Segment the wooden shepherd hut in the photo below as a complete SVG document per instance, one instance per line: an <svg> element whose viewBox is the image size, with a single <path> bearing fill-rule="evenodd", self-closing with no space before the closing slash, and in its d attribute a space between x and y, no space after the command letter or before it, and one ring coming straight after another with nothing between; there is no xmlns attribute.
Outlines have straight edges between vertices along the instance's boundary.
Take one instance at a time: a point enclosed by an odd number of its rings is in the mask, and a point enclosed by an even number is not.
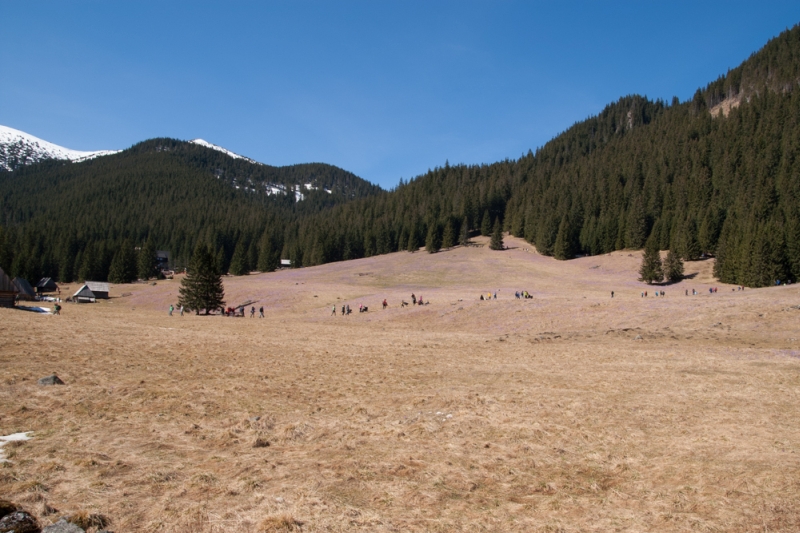
<svg viewBox="0 0 800 533"><path fill-rule="evenodd" d="M94 295L95 298L100 299L109 299L109 284L106 282L102 282L86 281L85 284Z"/></svg>
<svg viewBox="0 0 800 533"><path fill-rule="evenodd" d="M19 292L17 299L22 300L32 301L36 299L36 295L34 290L30 283L26 280L22 278L17 277L12 280L13 284L15 285Z"/></svg>
<svg viewBox="0 0 800 533"><path fill-rule="evenodd" d="M0 267L0 307L14 307L16 297L19 291L10 279Z"/></svg>
<svg viewBox="0 0 800 533"><path fill-rule="evenodd" d="M58 287L54 280L50 277L46 277L41 279L37 285L36 289L38 293L47 293L54 292L58 291Z"/></svg>
<svg viewBox="0 0 800 533"><path fill-rule="evenodd" d="M83 284L79 289L72 297L72 301L79 303L93 303L96 301L96 297L87 284Z"/></svg>

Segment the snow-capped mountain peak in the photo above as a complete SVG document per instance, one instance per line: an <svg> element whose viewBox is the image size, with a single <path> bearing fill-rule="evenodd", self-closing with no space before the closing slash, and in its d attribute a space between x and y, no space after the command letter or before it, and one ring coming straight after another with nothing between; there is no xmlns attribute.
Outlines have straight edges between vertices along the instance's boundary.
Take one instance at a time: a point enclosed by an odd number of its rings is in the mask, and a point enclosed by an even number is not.
<svg viewBox="0 0 800 533"><path fill-rule="evenodd" d="M49 142L16 129L0 125L0 170L13 170L18 167L49 159L68 160L76 162L116 153L119 150L82 151L72 150Z"/></svg>
<svg viewBox="0 0 800 533"><path fill-rule="evenodd" d="M223 153L235 159L241 159L254 164L263 164L241 155L240 155L226 149L222 147L206 141L202 139L198 138L189 141L190 143L209 148Z"/></svg>

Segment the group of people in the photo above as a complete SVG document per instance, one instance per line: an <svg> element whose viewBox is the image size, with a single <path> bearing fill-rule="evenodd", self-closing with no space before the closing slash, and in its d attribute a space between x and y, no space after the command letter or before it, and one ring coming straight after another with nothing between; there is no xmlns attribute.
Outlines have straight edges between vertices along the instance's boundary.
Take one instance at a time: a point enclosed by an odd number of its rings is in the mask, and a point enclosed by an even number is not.
<svg viewBox="0 0 800 533"><path fill-rule="evenodd" d="M658 297L660 296L661 297L665 296L665 291L661 290L657 290L656 292L655 290L654 296ZM648 291L644 291L642 292L641 293L641 297L648 297ZM612 293L612 299L613 297L613 291Z"/></svg>
<svg viewBox="0 0 800 533"><path fill-rule="evenodd" d="M169 307L169 313L168 311L169 316L173 316L173 312L175 311L175 306L171 303ZM181 304L179 308L180 316L184 316L184 312L185 312L183 304L182 306Z"/></svg>
<svg viewBox="0 0 800 533"><path fill-rule="evenodd" d="M411 296L412 305L426 305L421 295L418 298L413 292ZM341 306L341 315L344 316L351 314L351 309L348 303ZM359 313L368 312L368 306L363 305L363 303L359 305ZM331 311L331 316L337 316L337 306L333 304ZM382 308L385 309L389 307L388 300L384 298L382 302ZM401 307L405 307L410 304L403 299L401 302Z"/></svg>
<svg viewBox="0 0 800 533"><path fill-rule="evenodd" d="M526 290L522 290L524 291L516 291L515 294L515 298L518 299L531 299L534 297Z"/></svg>
<svg viewBox="0 0 800 533"><path fill-rule="evenodd" d="M486 300L497 299L497 292L495 291L493 295L491 292L487 292L486 295L482 294L480 296L480 300L482 301Z"/></svg>

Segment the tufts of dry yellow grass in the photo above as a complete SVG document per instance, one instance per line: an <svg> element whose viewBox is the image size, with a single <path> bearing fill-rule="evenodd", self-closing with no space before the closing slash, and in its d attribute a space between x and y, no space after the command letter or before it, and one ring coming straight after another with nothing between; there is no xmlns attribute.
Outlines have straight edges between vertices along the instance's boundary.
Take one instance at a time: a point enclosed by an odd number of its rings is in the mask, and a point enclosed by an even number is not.
<svg viewBox="0 0 800 533"><path fill-rule="evenodd" d="M494 254L485 248L456 249L439 254L405 253L306 269L224 280L230 303L258 298L268 309L267 319L166 316L176 283L114 287L111 294L133 292L133 296L87 306L66 305L60 318L0 309L0 433L34 431L34 439L5 449L15 454L0 469L0 495L32 509L56 508L59 513L39 516L43 524L65 514L109 517L115 530L173 532L278 531L800 531L800 330L800 289L794 286L740 291L712 282L709 262L686 265L695 278L666 288L666 298L641 298L642 285L635 282L639 256L635 251L557 263L519 248ZM331 317L330 308L345 303L370 305L370 313ZM432 302L427 307L399 308L413 292ZM56 372L65 386L40 387L35 379ZM534 300L514 300L514 289L531 290ZM479 302L478 294L498 290L498 300ZM695 287L702 295L686 298L683 291ZM385 296L391 308L378 310Z"/></svg>

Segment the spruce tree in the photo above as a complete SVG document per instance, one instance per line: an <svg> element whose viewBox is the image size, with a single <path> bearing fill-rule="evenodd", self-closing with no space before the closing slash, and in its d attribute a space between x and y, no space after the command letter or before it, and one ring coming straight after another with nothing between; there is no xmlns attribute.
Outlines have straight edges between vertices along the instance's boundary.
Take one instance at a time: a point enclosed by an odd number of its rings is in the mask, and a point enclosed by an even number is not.
<svg viewBox="0 0 800 533"><path fill-rule="evenodd" d="M215 258L205 244L199 244L195 250L188 267L187 274L182 280L179 290L179 304L190 310L194 310L198 315L203 309L207 315L210 310L218 309L224 305L224 292L221 275L217 269Z"/></svg>
<svg viewBox="0 0 800 533"><path fill-rule="evenodd" d="M259 246L257 262L257 270L264 272L269 272L273 271L277 268L279 260L274 239L272 235L266 230L265 230L259 242Z"/></svg>
<svg viewBox="0 0 800 533"><path fill-rule="evenodd" d="M502 233L502 227L499 221L499 218L495 218L494 227L491 235L490 248L493 250L504 250L504 245Z"/></svg>
<svg viewBox="0 0 800 533"><path fill-rule="evenodd" d="M136 280L137 269L135 252L130 241L125 240L122 244L113 258L109 269L108 280L113 283L129 283Z"/></svg>
<svg viewBox="0 0 800 533"><path fill-rule="evenodd" d="M566 216L564 216L561 221L556 239L554 244L553 255L556 259L563 260L572 259L574 256L571 239L571 232L568 220Z"/></svg>
<svg viewBox="0 0 800 533"><path fill-rule="evenodd" d="M230 275L239 276L244 275L248 273L246 250L244 245L243 238L238 240L229 268Z"/></svg>
<svg viewBox="0 0 800 533"><path fill-rule="evenodd" d="M643 281L649 284L662 281L664 277L658 246L655 236L652 235L647 241L641 265L639 271L640 276L639 281Z"/></svg>
<svg viewBox="0 0 800 533"><path fill-rule="evenodd" d="M137 260L137 274L139 279L146 280L152 277L156 276L157 260L156 251L151 239L148 239L140 250Z"/></svg>
<svg viewBox="0 0 800 533"><path fill-rule="evenodd" d="M492 230L490 215L488 210L485 210L480 229L482 236L488 236L491 234Z"/></svg>
<svg viewBox="0 0 800 533"><path fill-rule="evenodd" d="M683 262L678 254L672 250L669 250L664 262L663 268L665 277L671 282L677 282L683 279L684 269Z"/></svg>
<svg viewBox="0 0 800 533"><path fill-rule="evenodd" d="M459 244L466 247L470 242L469 235L468 218L465 216L461 226L459 237Z"/></svg>
<svg viewBox="0 0 800 533"><path fill-rule="evenodd" d="M442 240L439 225L435 222L430 222L429 227L426 239L425 248L428 253L434 253L438 252L441 248L442 244Z"/></svg>
<svg viewBox="0 0 800 533"><path fill-rule="evenodd" d="M442 237L442 248L449 249L456 245L455 233L452 220L448 219L445 223L444 229Z"/></svg>
<svg viewBox="0 0 800 533"><path fill-rule="evenodd" d="M418 226L415 222L410 231L408 236L407 251L412 252L416 252L420 247Z"/></svg>

